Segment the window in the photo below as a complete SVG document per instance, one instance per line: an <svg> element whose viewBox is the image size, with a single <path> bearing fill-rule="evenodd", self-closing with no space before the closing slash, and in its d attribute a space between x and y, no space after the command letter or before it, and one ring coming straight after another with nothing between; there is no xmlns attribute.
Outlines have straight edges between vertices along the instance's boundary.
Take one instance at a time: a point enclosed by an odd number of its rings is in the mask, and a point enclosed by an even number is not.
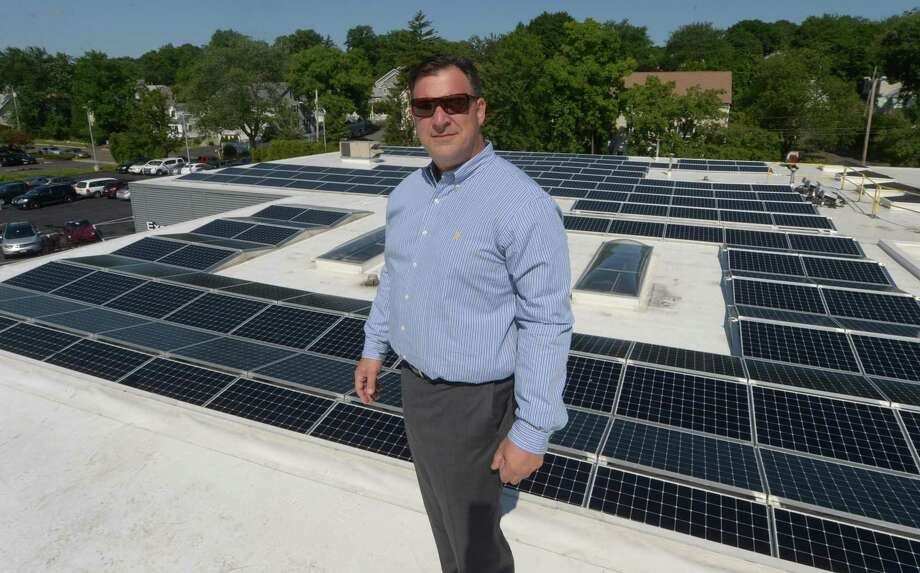
<svg viewBox="0 0 920 573"><path fill-rule="evenodd" d="M575 286L575 290L634 297L638 297L641 291L645 274L651 255L652 247L630 240L616 240L607 242L600 247L585 271L578 280Z"/></svg>

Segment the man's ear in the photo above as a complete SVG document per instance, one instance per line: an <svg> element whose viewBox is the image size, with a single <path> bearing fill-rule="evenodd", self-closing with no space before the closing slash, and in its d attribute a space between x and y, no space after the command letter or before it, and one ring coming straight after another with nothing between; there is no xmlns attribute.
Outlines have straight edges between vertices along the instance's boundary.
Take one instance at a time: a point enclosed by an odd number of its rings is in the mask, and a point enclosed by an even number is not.
<svg viewBox="0 0 920 573"><path fill-rule="evenodd" d="M486 111L487 105L485 99L480 97L477 101L477 110L476 110L478 122L481 127L484 124L486 119Z"/></svg>

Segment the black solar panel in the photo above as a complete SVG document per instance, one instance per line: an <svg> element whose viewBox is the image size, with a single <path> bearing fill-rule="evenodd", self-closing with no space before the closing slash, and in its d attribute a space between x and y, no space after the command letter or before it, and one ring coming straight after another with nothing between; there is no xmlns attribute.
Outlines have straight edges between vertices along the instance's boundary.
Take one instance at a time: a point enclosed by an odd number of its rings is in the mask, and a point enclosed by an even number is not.
<svg viewBox="0 0 920 573"><path fill-rule="evenodd" d="M793 276L804 276L804 271L799 256L732 249L727 250L729 266L730 270L749 271L760 273Z"/></svg>
<svg viewBox="0 0 920 573"><path fill-rule="evenodd" d="M294 218L295 221L328 226L334 225L349 215L348 213L316 209L311 209Z"/></svg>
<svg viewBox="0 0 920 573"><path fill-rule="evenodd" d="M656 345L645 343L636 343L630 355L630 360L652 364L741 378L745 377L740 359L736 357Z"/></svg>
<svg viewBox="0 0 920 573"><path fill-rule="evenodd" d="M346 403L338 403L309 435L407 461L411 460L402 417Z"/></svg>
<svg viewBox="0 0 920 573"><path fill-rule="evenodd" d="M127 386L197 405L204 404L234 380L234 376L166 359L158 358L124 378L121 383Z"/></svg>
<svg viewBox="0 0 920 573"><path fill-rule="evenodd" d="M853 335L852 338L858 354L866 373L872 375L907 380L920 381L920 342L858 335Z"/></svg>
<svg viewBox="0 0 920 573"><path fill-rule="evenodd" d="M252 228L238 235L234 238L238 240L243 240L272 245L278 245L299 232L299 230L285 227L280 227L265 225L257 225Z"/></svg>
<svg viewBox="0 0 920 573"><path fill-rule="evenodd" d="M570 355L567 364L567 378L563 393L563 399L566 404L595 410L606 414L611 412L622 367L622 363Z"/></svg>
<svg viewBox="0 0 920 573"><path fill-rule="evenodd" d="M149 282L109 302L106 306L132 313L157 318L161 318L201 295L201 291L164 283Z"/></svg>
<svg viewBox="0 0 920 573"><path fill-rule="evenodd" d="M36 295L38 296L26 297L0 301L0 311L20 317L31 318L37 318L65 312L89 309L89 306L75 302L44 295Z"/></svg>
<svg viewBox="0 0 920 573"><path fill-rule="evenodd" d="M161 258L182 248L185 244L179 242L171 241L149 237L146 237L140 240L115 251L114 254L145 260L153 261Z"/></svg>
<svg viewBox="0 0 920 573"><path fill-rule="evenodd" d="M222 289L226 292L240 294L275 301L279 301L308 294L308 292L297 289L288 288L265 283L252 282L244 284L232 286Z"/></svg>
<svg viewBox="0 0 920 573"><path fill-rule="evenodd" d="M733 246L741 246L772 249L787 249L788 247L785 234L772 232L737 229L726 229L726 244Z"/></svg>
<svg viewBox="0 0 920 573"><path fill-rule="evenodd" d="M916 407L920 406L920 384L912 382L899 381L880 378L873 378L872 380L891 401L897 404Z"/></svg>
<svg viewBox="0 0 920 573"><path fill-rule="evenodd" d="M722 228L701 226L672 224L667 224L666 237L672 239L696 241L716 243L722 243L724 232ZM674 216L674 207L670 216Z"/></svg>
<svg viewBox="0 0 920 573"><path fill-rule="evenodd" d="M762 444L906 472L917 473L917 468L892 410L873 405L826 398L759 387L754 387L754 401L758 440Z"/></svg>
<svg viewBox="0 0 920 573"><path fill-rule="evenodd" d="M247 283L250 281L203 272L190 272L186 274L169 277L170 282L175 282L212 289L219 289Z"/></svg>
<svg viewBox="0 0 920 573"><path fill-rule="evenodd" d="M745 320L741 321L742 351L744 356L846 371L859 372L859 367L844 333Z"/></svg>
<svg viewBox="0 0 920 573"><path fill-rule="evenodd" d="M609 419L609 416L590 413L572 409L568 409L568 423L563 429L553 433L550 438L550 443L559 446L592 454L596 453L598 449Z"/></svg>
<svg viewBox="0 0 920 573"><path fill-rule="evenodd" d="M80 337L55 330L40 327L29 324L19 323L3 331L0 341L0 349L38 360L43 360L80 339Z"/></svg>
<svg viewBox="0 0 920 573"><path fill-rule="evenodd" d="M872 262L827 258L823 258L807 256L802 258L808 276L815 278L820 278L851 282L885 285L892 284L887 276L878 263Z"/></svg>
<svg viewBox="0 0 920 573"><path fill-rule="evenodd" d="M349 313L356 313L365 309L369 310L372 303L369 301L316 293L309 294L285 300L286 304L292 304L335 311Z"/></svg>
<svg viewBox="0 0 920 573"><path fill-rule="evenodd" d="M308 349L317 353L340 357L356 361L360 359L364 343L364 319L344 318ZM393 366L398 358L391 350L384 361L384 367Z"/></svg>
<svg viewBox="0 0 920 573"><path fill-rule="evenodd" d="M119 274L99 271L78 280L54 291L55 295L84 302L95 304L102 304L144 283L146 280Z"/></svg>
<svg viewBox="0 0 920 573"><path fill-rule="evenodd" d="M49 292L91 273L93 269L55 262L51 262L17 275L5 281L6 284L42 292Z"/></svg>
<svg viewBox="0 0 920 573"><path fill-rule="evenodd" d="M329 328L338 320L339 316L290 307L273 305L232 333L239 336L290 347L303 349Z"/></svg>
<svg viewBox="0 0 920 573"><path fill-rule="evenodd" d="M0 331L5 330L13 325L19 322L13 319L0 316Z"/></svg>
<svg viewBox="0 0 920 573"><path fill-rule="evenodd" d="M751 439L748 398L745 385L723 380L630 365L626 371L616 413L623 416L744 440Z"/></svg>
<svg viewBox="0 0 920 573"><path fill-rule="evenodd" d="M748 501L610 468L599 465L590 497L589 508L616 516L766 555L771 553L769 520L766 506Z"/></svg>
<svg viewBox="0 0 920 573"><path fill-rule="evenodd" d="M189 245L163 258L159 262L175 265L198 270L207 270L224 261L239 254L235 251L199 245Z"/></svg>
<svg viewBox="0 0 920 573"><path fill-rule="evenodd" d="M920 527L920 480L801 456L765 449L761 451L767 479L772 495L808 504L915 528Z"/></svg>
<svg viewBox="0 0 920 573"><path fill-rule="evenodd" d="M205 341L216 337L218 333L209 333L165 323L152 322L132 327L106 332L102 337L119 343L141 348L164 352Z"/></svg>
<svg viewBox="0 0 920 573"><path fill-rule="evenodd" d="M257 377L269 379L283 383L296 385L328 392L337 395L343 395L354 389L354 364L322 357L305 354L298 354L259 369L253 374Z"/></svg>
<svg viewBox="0 0 920 573"><path fill-rule="evenodd" d="M291 356L292 352L275 347L226 337L221 337L198 344L173 351L175 355L210 365L244 371L250 371L278 360Z"/></svg>
<svg viewBox="0 0 920 573"><path fill-rule="evenodd" d="M883 396L869 383L867 379L859 375L801 366L795 366L766 361L747 359L745 363L751 380L835 394L854 396L880 400L884 400Z"/></svg>
<svg viewBox="0 0 920 573"><path fill-rule="evenodd" d="M211 409L300 433L306 433L324 413L334 404L332 400L246 379L240 379L217 397L207 407Z"/></svg>
<svg viewBox="0 0 920 573"><path fill-rule="evenodd" d="M804 325L837 329L839 325L835 320L825 314L804 313L787 310L736 304L735 309L739 317L748 318L754 318L772 321L795 323L799 325Z"/></svg>
<svg viewBox="0 0 920 573"><path fill-rule="evenodd" d="M615 420L602 453L608 459L647 467L752 491L763 491L753 447L710 437L623 420Z"/></svg>
<svg viewBox="0 0 920 573"><path fill-rule="evenodd" d="M778 226L807 228L822 229L836 229L831 221L828 217L782 213L773 213L774 223Z"/></svg>
<svg viewBox="0 0 920 573"><path fill-rule="evenodd" d="M772 225L773 221L769 214L760 212L719 210L719 219L724 222L749 224ZM779 245L779 237L771 237L767 240L763 239L769 235L749 235L736 240L731 244L736 244L766 248L785 248L785 245ZM744 233L756 233L753 231L744 231ZM772 244L774 242L778 243L776 245Z"/></svg>
<svg viewBox="0 0 920 573"><path fill-rule="evenodd" d="M141 318L121 313L95 308L52 315L38 320L60 327L84 333L99 333L145 323L148 322Z"/></svg>
<svg viewBox="0 0 920 573"><path fill-rule="evenodd" d="M568 230L606 233L609 227L610 223L609 219L594 218L566 215L564 217L564 227Z"/></svg>
<svg viewBox="0 0 920 573"><path fill-rule="evenodd" d="M229 220L218 219L210 222L192 231L194 233L198 233L218 237L231 238L240 233L247 230L253 226L252 224Z"/></svg>
<svg viewBox="0 0 920 573"><path fill-rule="evenodd" d="M747 280L736 278L731 283L735 303L790 310L800 312L807 312L825 314L825 309L818 288L807 286L783 283Z"/></svg>
<svg viewBox="0 0 920 573"><path fill-rule="evenodd" d="M663 236L665 224L661 223L646 221L616 220L612 220L608 233L640 236L659 237Z"/></svg>
<svg viewBox="0 0 920 573"><path fill-rule="evenodd" d="M628 341L579 333L573 333L570 347L572 351L581 352L589 354L619 358L625 358L629 350L632 343Z"/></svg>
<svg viewBox="0 0 920 573"><path fill-rule="evenodd" d="M571 209L581 211L589 211L607 213L618 213L621 208L621 203L610 200L578 200Z"/></svg>
<svg viewBox="0 0 920 573"><path fill-rule="evenodd" d="M246 320L253 316L268 305L258 301L212 293L208 293L166 317L168 321L197 327L218 332L229 332Z"/></svg>
<svg viewBox="0 0 920 573"><path fill-rule="evenodd" d="M848 256L862 256L862 252L858 245L853 239L845 237L834 237L817 235L795 234L789 233L788 238L792 249L796 251L833 254Z"/></svg>
<svg viewBox="0 0 920 573"><path fill-rule="evenodd" d="M907 538L776 508L774 512L777 535L777 542L780 558L804 565L832 571L870 571L874 573L920 571L920 542Z"/></svg>
<svg viewBox="0 0 920 573"><path fill-rule="evenodd" d="M920 305L913 296L901 296L850 290L827 289L821 289L825 299L830 313L834 315L905 324L920 325Z"/></svg>
<svg viewBox="0 0 920 573"><path fill-rule="evenodd" d="M65 349L51 357L48 362L52 364L115 382L153 357L150 355L91 340L82 340L75 344Z"/></svg>
<svg viewBox="0 0 920 573"><path fill-rule="evenodd" d="M543 465L528 478L520 482L517 487L509 486L513 489L562 502L580 506L583 502L587 491L591 468L591 464L586 462L550 453L544 455Z"/></svg>
<svg viewBox="0 0 920 573"><path fill-rule="evenodd" d="M0 284L0 300L10 300L20 298L35 296L39 293L21 288Z"/></svg>

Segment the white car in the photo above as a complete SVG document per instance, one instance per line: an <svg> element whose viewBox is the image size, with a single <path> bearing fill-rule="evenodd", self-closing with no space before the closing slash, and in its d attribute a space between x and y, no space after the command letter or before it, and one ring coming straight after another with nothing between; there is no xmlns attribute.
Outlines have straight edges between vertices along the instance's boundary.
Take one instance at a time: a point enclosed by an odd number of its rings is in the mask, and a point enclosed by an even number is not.
<svg viewBox="0 0 920 573"><path fill-rule="evenodd" d="M143 174L143 169L146 163L135 163L128 166L127 172L131 174Z"/></svg>
<svg viewBox="0 0 920 573"><path fill-rule="evenodd" d="M180 170L180 174L185 174L196 173L202 171L215 169L215 166L207 163L191 163L183 166Z"/></svg>
<svg viewBox="0 0 920 573"><path fill-rule="evenodd" d="M101 197L106 184L113 182L118 180L111 178L97 178L95 179L89 179L76 182L73 187L77 194L84 197Z"/></svg>
<svg viewBox="0 0 920 573"><path fill-rule="evenodd" d="M174 158L155 159L148 161L142 168L142 173L148 175L168 175L178 173L185 164L184 158L178 157L172 157Z"/></svg>

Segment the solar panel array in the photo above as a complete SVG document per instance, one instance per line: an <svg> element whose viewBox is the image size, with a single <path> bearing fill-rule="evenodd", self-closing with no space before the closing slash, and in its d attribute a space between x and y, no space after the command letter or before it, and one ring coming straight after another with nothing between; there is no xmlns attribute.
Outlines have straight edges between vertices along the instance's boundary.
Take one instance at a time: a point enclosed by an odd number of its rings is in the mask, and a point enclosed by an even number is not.
<svg viewBox="0 0 920 573"><path fill-rule="evenodd" d="M415 168L396 166L380 166L372 170L365 169L292 165L288 163L268 162L254 165L250 167L232 167L206 173L202 172L180 176L180 180L235 184L253 186L283 187L296 189L379 195L387 195ZM302 223L308 226L315 226L313 216L308 214L300 213L285 219L289 224ZM255 219L278 219L257 214ZM301 221L296 219L302 215Z"/></svg>

